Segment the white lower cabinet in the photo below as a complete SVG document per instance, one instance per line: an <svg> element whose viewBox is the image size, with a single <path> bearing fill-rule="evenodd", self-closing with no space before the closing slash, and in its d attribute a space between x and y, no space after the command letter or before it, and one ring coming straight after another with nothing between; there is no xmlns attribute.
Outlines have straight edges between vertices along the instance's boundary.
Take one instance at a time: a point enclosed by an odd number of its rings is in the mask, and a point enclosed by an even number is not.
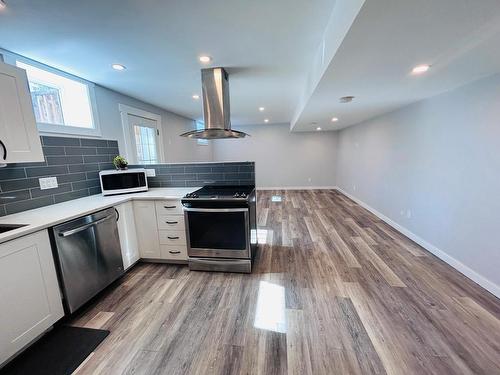
<svg viewBox="0 0 500 375"><path fill-rule="evenodd" d="M140 257L143 258L157 259L161 258L156 215L155 205L155 201L134 201L133 204L135 219L138 245Z"/></svg>
<svg viewBox="0 0 500 375"><path fill-rule="evenodd" d="M183 261L187 259L187 252L186 245L174 246L176 245L160 245L162 259L169 260L178 260Z"/></svg>
<svg viewBox="0 0 500 375"><path fill-rule="evenodd" d="M142 258L181 261L187 261L187 252L186 239L183 214L181 201L172 199L157 201L134 201L134 210L137 235L140 257Z"/></svg>
<svg viewBox="0 0 500 375"><path fill-rule="evenodd" d="M2 363L42 334L64 315L63 308L48 232L45 230L0 244L0 363Z"/></svg>
<svg viewBox="0 0 500 375"><path fill-rule="evenodd" d="M140 258L134 213L134 208L133 203L129 201L121 204L115 207L118 213L117 222L119 236L124 267L125 271Z"/></svg>

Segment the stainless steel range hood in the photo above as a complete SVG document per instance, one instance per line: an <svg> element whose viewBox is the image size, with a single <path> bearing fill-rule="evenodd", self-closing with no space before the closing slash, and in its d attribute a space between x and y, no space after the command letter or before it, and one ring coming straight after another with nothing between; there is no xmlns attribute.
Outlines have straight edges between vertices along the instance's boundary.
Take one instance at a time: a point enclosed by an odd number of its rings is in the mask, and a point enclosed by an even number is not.
<svg viewBox="0 0 500 375"><path fill-rule="evenodd" d="M198 139L243 138L249 134L237 131L231 129L230 116L229 93L228 75L224 68L217 68L201 69L204 121L205 129L190 131L182 134L180 136Z"/></svg>

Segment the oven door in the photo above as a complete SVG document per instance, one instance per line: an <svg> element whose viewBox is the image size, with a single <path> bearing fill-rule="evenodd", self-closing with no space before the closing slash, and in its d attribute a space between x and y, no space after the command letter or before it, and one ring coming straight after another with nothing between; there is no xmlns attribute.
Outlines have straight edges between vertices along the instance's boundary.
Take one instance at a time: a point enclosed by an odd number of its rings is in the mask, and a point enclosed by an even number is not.
<svg viewBox="0 0 500 375"><path fill-rule="evenodd" d="M250 249L249 214L248 208L189 208L185 207L184 211L187 236L188 257L204 257L227 258L249 259L251 254Z"/></svg>

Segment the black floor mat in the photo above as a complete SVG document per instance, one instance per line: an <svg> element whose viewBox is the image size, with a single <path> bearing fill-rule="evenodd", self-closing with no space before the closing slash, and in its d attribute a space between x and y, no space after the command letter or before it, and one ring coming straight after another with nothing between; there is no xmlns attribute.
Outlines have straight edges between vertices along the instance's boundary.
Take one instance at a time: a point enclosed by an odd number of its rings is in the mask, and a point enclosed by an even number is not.
<svg viewBox="0 0 500 375"><path fill-rule="evenodd" d="M0 375L15 375L69 375L81 364L108 335L109 331L103 330L65 326L60 326L55 328L43 337L1 370Z"/></svg>

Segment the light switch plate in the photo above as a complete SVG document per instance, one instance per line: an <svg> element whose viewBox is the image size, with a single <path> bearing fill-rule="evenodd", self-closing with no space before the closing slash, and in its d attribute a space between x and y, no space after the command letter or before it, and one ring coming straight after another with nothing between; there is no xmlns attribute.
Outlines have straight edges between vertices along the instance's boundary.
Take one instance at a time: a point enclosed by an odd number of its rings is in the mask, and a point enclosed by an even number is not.
<svg viewBox="0 0 500 375"><path fill-rule="evenodd" d="M39 178L39 181L40 189L43 190L55 188L59 187L58 186L57 177L47 177L45 178Z"/></svg>
<svg viewBox="0 0 500 375"><path fill-rule="evenodd" d="M154 169L146 169L146 173L147 177L155 177L156 175L156 170Z"/></svg>

